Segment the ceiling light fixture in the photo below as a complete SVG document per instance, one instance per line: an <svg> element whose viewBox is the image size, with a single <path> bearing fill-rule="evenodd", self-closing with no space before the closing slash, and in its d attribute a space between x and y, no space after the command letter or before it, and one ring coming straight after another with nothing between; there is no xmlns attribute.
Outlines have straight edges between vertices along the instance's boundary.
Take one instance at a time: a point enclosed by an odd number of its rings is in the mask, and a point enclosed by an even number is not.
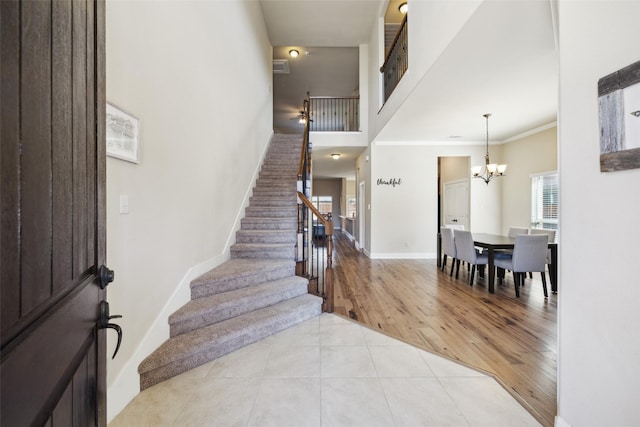
<svg viewBox="0 0 640 427"><path fill-rule="evenodd" d="M295 49L291 49L290 51L289 49L289 55L293 58L295 58L299 56L299 51Z"/></svg>
<svg viewBox="0 0 640 427"><path fill-rule="evenodd" d="M484 180L487 185L494 177L499 176L504 176L507 166L506 164L500 164L490 163L490 157L488 147L489 136L488 127L488 121L491 114L488 113L483 115L486 120L486 143L485 166L473 166L471 169L472 177Z"/></svg>
<svg viewBox="0 0 640 427"><path fill-rule="evenodd" d="M334 160L338 160L341 156L342 155L338 153L335 153L331 154L331 156Z"/></svg>
<svg viewBox="0 0 640 427"><path fill-rule="evenodd" d="M400 13L404 15L407 14L408 10L408 4L405 2L401 4L400 5L398 9Z"/></svg>
<svg viewBox="0 0 640 427"><path fill-rule="evenodd" d="M304 110L302 111L300 111L300 115L299 122L301 124L305 124L306 122L306 114Z"/></svg>

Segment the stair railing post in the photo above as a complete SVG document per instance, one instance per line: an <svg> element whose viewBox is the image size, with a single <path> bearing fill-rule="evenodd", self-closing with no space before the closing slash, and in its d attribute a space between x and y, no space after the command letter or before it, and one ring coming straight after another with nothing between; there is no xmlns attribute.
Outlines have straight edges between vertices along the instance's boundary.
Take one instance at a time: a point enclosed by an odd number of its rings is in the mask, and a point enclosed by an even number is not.
<svg viewBox="0 0 640 427"><path fill-rule="evenodd" d="M334 300L333 277L332 259L333 243L333 224L331 224L330 231L327 235L326 241L327 253L327 261L325 275L325 282L324 286L325 290L325 294L324 311L329 313L333 313L334 309Z"/></svg>

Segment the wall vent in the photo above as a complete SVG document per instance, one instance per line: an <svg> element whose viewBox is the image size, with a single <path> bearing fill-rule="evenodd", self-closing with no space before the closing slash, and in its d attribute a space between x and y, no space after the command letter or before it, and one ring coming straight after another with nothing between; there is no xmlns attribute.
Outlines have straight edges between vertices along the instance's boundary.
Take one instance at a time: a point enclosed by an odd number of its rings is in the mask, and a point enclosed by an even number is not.
<svg viewBox="0 0 640 427"><path fill-rule="evenodd" d="M288 74L290 73L288 60L284 59L274 59L273 62L273 73L276 74Z"/></svg>

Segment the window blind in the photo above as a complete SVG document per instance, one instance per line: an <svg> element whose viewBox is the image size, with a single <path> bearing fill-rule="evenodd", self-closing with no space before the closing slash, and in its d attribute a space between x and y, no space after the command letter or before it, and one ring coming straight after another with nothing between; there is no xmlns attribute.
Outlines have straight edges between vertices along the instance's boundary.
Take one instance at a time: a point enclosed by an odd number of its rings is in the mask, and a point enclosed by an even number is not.
<svg viewBox="0 0 640 427"><path fill-rule="evenodd" d="M532 200L531 227L558 230L558 207L559 203L558 186L558 174L555 172L541 175L532 176ZM556 240L559 233L556 231Z"/></svg>

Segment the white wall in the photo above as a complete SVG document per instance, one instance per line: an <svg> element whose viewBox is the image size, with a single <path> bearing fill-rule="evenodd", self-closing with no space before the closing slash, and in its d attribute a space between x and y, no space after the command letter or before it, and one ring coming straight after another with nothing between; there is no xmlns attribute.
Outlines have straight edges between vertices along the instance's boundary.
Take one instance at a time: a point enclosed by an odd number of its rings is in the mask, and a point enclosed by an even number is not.
<svg viewBox="0 0 640 427"><path fill-rule="evenodd" d="M482 0L451 1L411 0L408 26L409 32L408 49L409 55L408 70L384 106L380 100L381 80L380 67L384 64L383 21L384 9L380 14L380 18L373 30L368 44L369 72L369 134L372 140L395 113L407 97L438 58L447 46L481 4ZM361 87L361 93L365 91Z"/></svg>
<svg viewBox="0 0 640 427"><path fill-rule="evenodd" d="M559 1L560 76L559 156L562 243L560 251L558 414L557 426L640 426L640 334L637 329L640 319L640 282L638 271L640 256L640 195L640 169L603 173L599 169L599 132L597 86L598 79L640 59L638 43L640 39L640 1Z"/></svg>
<svg viewBox="0 0 640 427"><path fill-rule="evenodd" d="M337 178L335 179L313 179L312 188L312 196L332 196L332 217L334 225L334 230L342 229L340 217L343 205L342 188L342 179Z"/></svg>
<svg viewBox="0 0 640 427"><path fill-rule="evenodd" d="M484 160L485 146L389 145L374 143L371 147L371 174L368 183L371 188L371 235L370 257L375 258L435 258L437 253L438 213L437 163L440 156L470 156L471 164L482 164ZM501 201L502 193L500 180L493 181L487 186L482 180L472 179L470 189L470 229L478 232L499 233L501 225ZM389 181L394 178L402 180L401 184L396 186L378 185L378 179ZM491 152L496 161L500 161L500 147L491 147Z"/></svg>
<svg viewBox="0 0 640 427"><path fill-rule="evenodd" d="M169 2L108 1L106 7L107 99L141 119L141 161L138 165L111 158L107 159L107 260L117 279L108 288L111 313L124 315L119 321L125 331L122 346L117 358L108 364L108 419L113 418L139 390L137 364L168 337L167 315L189 299L189 282L197 275L227 259L229 246L272 131L272 96L271 51L259 4L252 1L191 1ZM130 214L118 214L119 195L129 196ZM109 334L110 347L115 338Z"/></svg>
<svg viewBox="0 0 640 427"><path fill-rule="evenodd" d="M502 159L508 166L506 176L501 178L503 191L502 220L502 234L507 234L510 226L530 228L531 218L531 175L557 170L557 127L550 128L502 145Z"/></svg>
<svg viewBox="0 0 640 427"><path fill-rule="evenodd" d="M371 163L370 159L371 153L371 147L367 147L364 151L356 160L356 181L357 215L358 219L355 224L355 229L356 247L360 248L368 256L370 255L371 245L371 212L368 206L371 202ZM364 242L360 239L361 231L361 222L364 222ZM364 181L366 187L363 195L361 191L360 185ZM360 211L361 199L364 199L363 204L365 208L364 212Z"/></svg>

